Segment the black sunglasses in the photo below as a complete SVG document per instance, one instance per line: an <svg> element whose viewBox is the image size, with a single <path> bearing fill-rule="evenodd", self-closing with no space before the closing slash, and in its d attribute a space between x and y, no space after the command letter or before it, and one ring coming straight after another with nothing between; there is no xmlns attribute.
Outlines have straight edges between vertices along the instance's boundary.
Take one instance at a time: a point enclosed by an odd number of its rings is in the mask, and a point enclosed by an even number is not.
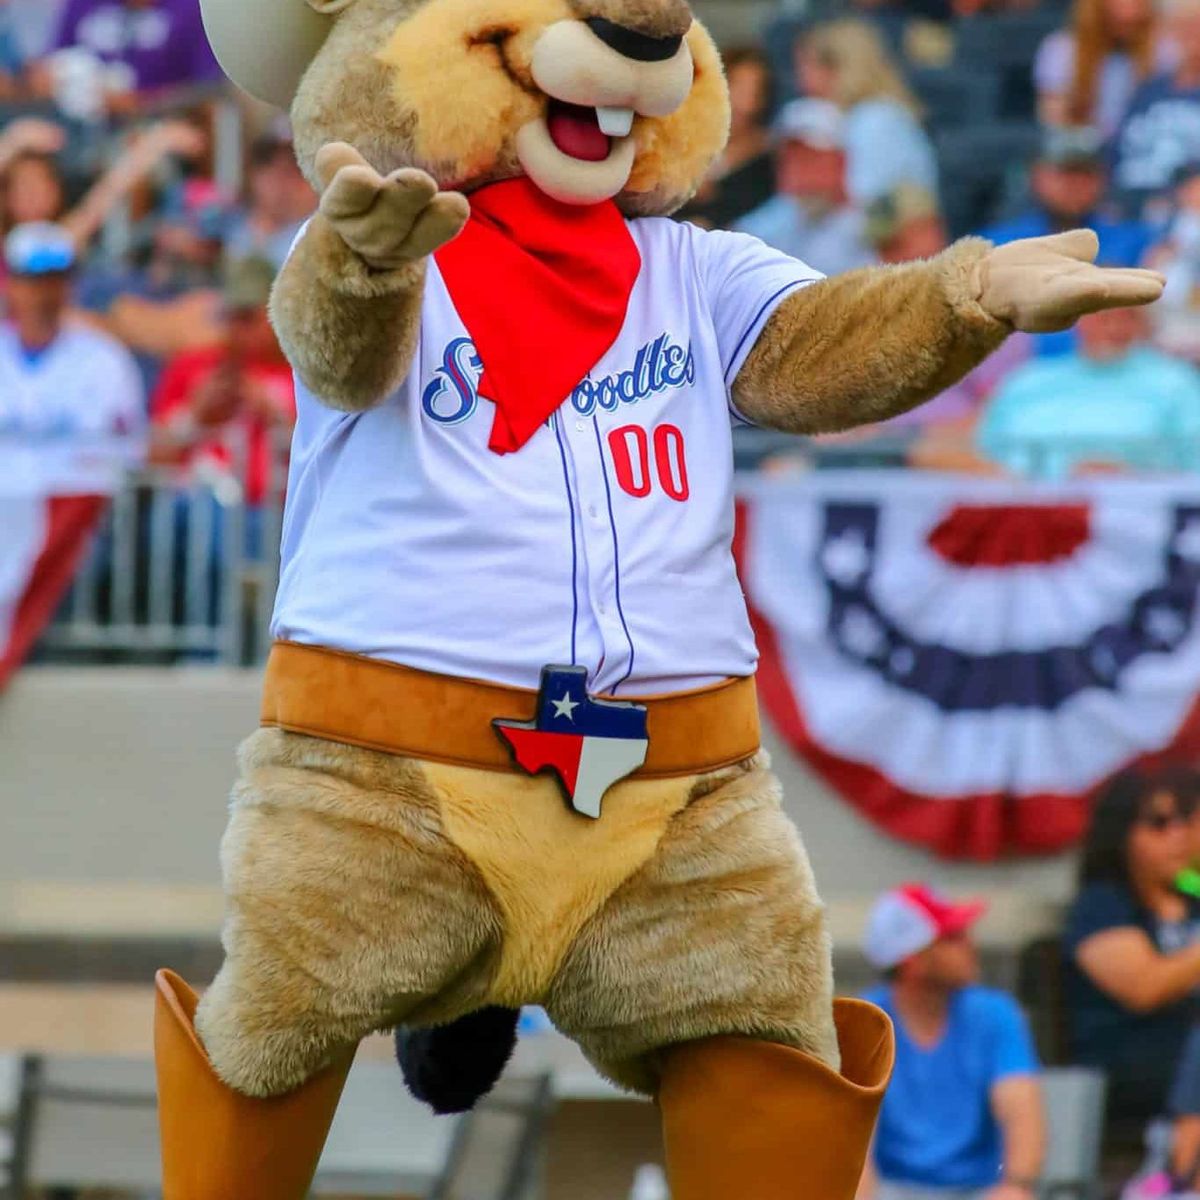
<svg viewBox="0 0 1200 1200"><path fill-rule="evenodd" d="M1187 824L1189 820L1189 815L1181 811L1176 811L1172 813L1151 813L1139 818L1139 824L1155 832L1163 832L1177 825L1182 826Z"/></svg>

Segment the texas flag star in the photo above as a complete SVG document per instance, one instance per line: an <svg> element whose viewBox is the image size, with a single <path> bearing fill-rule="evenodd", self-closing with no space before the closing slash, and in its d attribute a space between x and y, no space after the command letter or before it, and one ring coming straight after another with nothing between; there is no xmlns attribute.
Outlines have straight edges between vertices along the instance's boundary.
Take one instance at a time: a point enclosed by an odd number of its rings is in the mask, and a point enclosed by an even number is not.
<svg viewBox="0 0 1200 1200"><path fill-rule="evenodd" d="M646 708L636 703L598 700L587 695L585 668L549 666L543 669L534 722L495 719L494 728L510 749L517 765L530 774L549 772L555 776L574 810L593 819L600 816L602 799L608 788L643 765L648 747Z"/></svg>

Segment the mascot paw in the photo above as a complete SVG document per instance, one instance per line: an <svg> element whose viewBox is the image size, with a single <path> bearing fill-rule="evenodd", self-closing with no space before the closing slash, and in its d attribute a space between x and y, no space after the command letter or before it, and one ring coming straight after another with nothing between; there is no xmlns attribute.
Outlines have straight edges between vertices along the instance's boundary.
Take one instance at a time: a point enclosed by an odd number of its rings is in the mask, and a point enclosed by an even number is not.
<svg viewBox="0 0 1200 1200"><path fill-rule="evenodd" d="M413 168L401 168L386 176L380 175L357 150L345 143L332 143L321 150L315 163L323 188L319 210L346 244L371 267L378 270L394 270L429 255L460 233L469 216L469 205L465 196L456 192L439 192L435 180L424 171Z"/></svg>
<svg viewBox="0 0 1200 1200"><path fill-rule="evenodd" d="M396 1029L396 1053L409 1090L418 1099L428 1104L439 1115L465 1112L490 1091L498 1080L516 1045L519 1010L489 1006L445 1026L412 1030Z"/></svg>
<svg viewBox="0 0 1200 1200"><path fill-rule="evenodd" d="M1019 240L993 249L979 262L976 284L980 305L992 316L1008 323L1015 329L1033 333L1057 331L1070 327L1080 316L1103 309L1152 303L1161 296L1165 280L1158 272L1141 269L1107 269L1093 265L1098 252L1098 239L1091 230L1081 229L1056 235Z"/></svg>

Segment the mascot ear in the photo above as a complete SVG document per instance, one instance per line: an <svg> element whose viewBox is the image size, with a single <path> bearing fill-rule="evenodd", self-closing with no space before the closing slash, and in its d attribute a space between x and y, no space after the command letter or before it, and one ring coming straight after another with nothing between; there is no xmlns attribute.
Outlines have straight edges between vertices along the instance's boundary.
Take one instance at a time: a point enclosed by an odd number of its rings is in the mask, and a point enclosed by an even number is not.
<svg viewBox="0 0 1200 1200"><path fill-rule="evenodd" d="M207 36L224 71L235 83L257 98L285 109L290 107L301 78L328 36L335 15L350 5L354 0L200 0Z"/></svg>

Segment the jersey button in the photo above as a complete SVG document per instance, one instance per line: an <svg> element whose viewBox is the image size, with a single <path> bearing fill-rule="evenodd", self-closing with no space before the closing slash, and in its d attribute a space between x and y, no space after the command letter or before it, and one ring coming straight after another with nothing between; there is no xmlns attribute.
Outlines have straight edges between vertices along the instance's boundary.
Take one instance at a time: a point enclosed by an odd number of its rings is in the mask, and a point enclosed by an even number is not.
<svg viewBox="0 0 1200 1200"><path fill-rule="evenodd" d="M599 515L598 508L594 505L590 505L588 511L590 516L594 519L598 519Z"/></svg>
<svg viewBox="0 0 1200 1200"><path fill-rule="evenodd" d="M576 423L576 430L579 432L584 432L586 428L585 422L579 419Z"/></svg>

